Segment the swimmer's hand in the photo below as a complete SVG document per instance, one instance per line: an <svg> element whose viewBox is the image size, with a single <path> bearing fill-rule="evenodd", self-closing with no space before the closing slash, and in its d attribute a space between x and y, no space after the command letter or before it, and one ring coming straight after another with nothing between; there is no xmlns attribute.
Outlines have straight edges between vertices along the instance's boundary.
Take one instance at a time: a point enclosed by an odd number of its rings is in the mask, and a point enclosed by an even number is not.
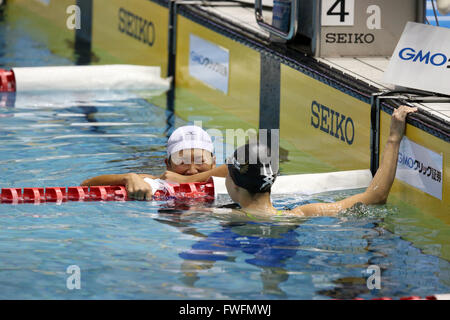
<svg viewBox="0 0 450 320"><path fill-rule="evenodd" d="M185 183L198 182L194 179L196 178L192 175L191 176L185 175L187 176L183 175L170 171L165 171L159 178L159 179L173 182L178 183Z"/></svg>
<svg viewBox="0 0 450 320"><path fill-rule="evenodd" d="M103 186L116 185L125 186L130 199L143 200L152 200L152 190L148 183L144 182L144 178L148 178L155 179L156 177L146 174L126 173L128 174L116 174L102 175L87 179L82 182L80 186Z"/></svg>
<svg viewBox="0 0 450 320"><path fill-rule="evenodd" d="M414 108L403 105L393 111L391 119L389 141L398 143L402 140L405 130L406 117L409 113L413 113L418 111L417 107Z"/></svg>
<svg viewBox="0 0 450 320"><path fill-rule="evenodd" d="M166 171L158 178L160 179L174 182L179 183L185 183L204 182L208 181L212 176L221 177L226 177L228 173L227 165L224 164L206 171L191 175L183 175L170 171Z"/></svg>
<svg viewBox="0 0 450 320"><path fill-rule="evenodd" d="M142 200L148 200L146 201L152 200L153 196L152 190L149 184L143 180L144 178L134 173L130 173L125 175L124 180L124 184L126 188L129 199Z"/></svg>

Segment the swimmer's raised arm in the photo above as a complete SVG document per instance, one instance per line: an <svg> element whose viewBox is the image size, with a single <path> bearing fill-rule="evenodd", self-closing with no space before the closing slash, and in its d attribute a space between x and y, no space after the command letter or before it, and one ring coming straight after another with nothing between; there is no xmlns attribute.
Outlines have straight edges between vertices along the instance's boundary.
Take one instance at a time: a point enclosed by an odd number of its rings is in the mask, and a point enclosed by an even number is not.
<svg viewBox="0 0 450 320"><path fill-rule="evenodd" d="M128 174L118 174L102 175L87 179L82 182L80 186L90 186L113 185L121 185L126 187L128 196L129 198L139 200L152 200L152 191L150 186L143 179L147 177L150 178L155 179L156 177L146 174L126 173Z"/></svg>
<svg viewBox="0 0 450 320"><path fill-rule="evenodd" d="M292 212L297 214L306 216L317 215L334 215L342 210L350 207L359 202L366 204L384 204L388 198L389 192L394 181L396 172L400 143L404 134L405 128L406 116L410 113L416 112L418 108L413 108L406 106L401 106L394 111L391 119L390 134L384 150L380 166L370 184L365 192L350 197L334 203L317 203L300 206L293 209Z"/></svg>

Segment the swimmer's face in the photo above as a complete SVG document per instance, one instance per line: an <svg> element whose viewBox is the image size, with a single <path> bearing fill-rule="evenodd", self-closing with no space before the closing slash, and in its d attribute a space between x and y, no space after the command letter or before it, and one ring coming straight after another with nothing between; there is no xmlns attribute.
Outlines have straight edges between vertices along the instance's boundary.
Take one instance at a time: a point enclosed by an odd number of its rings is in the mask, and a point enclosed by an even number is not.
<svg viewBox="0 0 450 320"><path fill-rule="evenodd" d="M168 170L183 175L192 175L203 172L207 171L215 167L215 157L209 151L201 149L184 149L186 150L181 150L172 154L169 159L166 159L165 162Z"/></svg>

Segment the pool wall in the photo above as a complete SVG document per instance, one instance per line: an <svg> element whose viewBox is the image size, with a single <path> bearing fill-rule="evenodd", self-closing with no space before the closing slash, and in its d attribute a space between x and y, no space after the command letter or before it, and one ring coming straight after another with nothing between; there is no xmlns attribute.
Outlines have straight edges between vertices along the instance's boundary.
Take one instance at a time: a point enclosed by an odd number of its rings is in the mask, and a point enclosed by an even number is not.
<svg viewBox="0 0 450 320"><path fill-rule="evenodd" d="M93 1L92 30L92 48L95 55L99 59L98 63L104 64L113 63L125 63L143 65L151 65L161 67L161 75L167 75L168 55L168 38L169 32L168 28L169 10L166 2L105 0L97 0Z"/></svg>
<svg viewBox="0 0 450 320"><path fill-rule="evenodd" d="M76 0L71 0L49 1L7 0L7 13L9 21L19 24L23 27L36 39L46 44L51 51L55 54L68 58L73 56L73 52L75 45L75 30L71 30L67 28L67 19L69 15L65 12L69 6L76 4Z"/></svg>
<svg viewBox="0 0 450 320"><path fill-rule="evenodd" d="M127 1L111 0L94 0L92 4L92 63L104 64L111 63L139 64L161 66L163 75L172 76L176 83L171 102L165 97L154 98L151 102L163 108L171 104L177 116L188 121L202 120L204 126L222 129L280 129L281 171L285 174L361 169L368 169L371 165L372 113L372 95L376 89L361 81L332 69L303 54L268 43L204 12L196 6L180 5L175 8L166 1L133 0ZM441 196L435 196L397 179L392 189L390 201L400 201L417 208L446 224L450 224L449 145L448 123L440 122L443 131L435 128L436 119L428 117L407 123L406 137L411 141L441 156L442 168L440 174ZM23 17L33 25L39 25L39 36L45 38L50 49L62 55L70 55L76 32L67 29L65 8L76 1L62 0L58 1L14 0L7 3L13 8L15 18ZM216 68L222 68L221 78L203 78L196 73L195 62L199 57L193 51L199 44L217 56L221 55L225 61L217 62ZM387 138L390 119L394 104L386 103L380 111L379 123L380 147L379 161ZM193 40L198 45L194 49Z"/></svg>

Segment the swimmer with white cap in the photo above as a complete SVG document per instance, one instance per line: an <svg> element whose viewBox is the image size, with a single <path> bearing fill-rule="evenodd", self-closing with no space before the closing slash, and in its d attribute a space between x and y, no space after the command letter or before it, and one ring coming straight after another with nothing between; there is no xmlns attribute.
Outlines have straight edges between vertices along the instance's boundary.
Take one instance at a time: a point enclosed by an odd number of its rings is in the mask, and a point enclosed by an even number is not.
<svg viewBox="0 0 450 320"><path fill-rule="evenodd" d="M81 186L120 185L126 186L129 198L139 200L151 200L154 191L145 178L167 180L180 183L187 182L199 182L206 181L212 176L225 177L227 173L227 169L226 165L216 166L212 140L208 133L200 127L190 125L180 127L173 132L169 138L167 148L167 157L165 160L167 170L163 174L158 177L147 174L138 174L134 173L102 175L88 179L82 182Z"/></svg>
<svg viewBox="0 0 450 320"><path fill-rule="evenodd" d="M344 209L352 207L355 203L372 204L384 204L388 197L389 192L395 178L399 148L405 129L406 117L409 113L416 112L418 108L412 108L405 106L401 106L394 111L391 119L390 134L386 144L380 166L370 184L364 192L333 203L315 203L299 206L291 210L281 211L274 208L271 202L270 195L271 188L276 179L277 173L270 158L270 151L267 146L260 144L247 144L237 149L228 161L228 172L225 183L228 192L233 201L240 205L240 211L250 217L261 215L288 214L293 214L301 216L332 216Z"/></svg>

